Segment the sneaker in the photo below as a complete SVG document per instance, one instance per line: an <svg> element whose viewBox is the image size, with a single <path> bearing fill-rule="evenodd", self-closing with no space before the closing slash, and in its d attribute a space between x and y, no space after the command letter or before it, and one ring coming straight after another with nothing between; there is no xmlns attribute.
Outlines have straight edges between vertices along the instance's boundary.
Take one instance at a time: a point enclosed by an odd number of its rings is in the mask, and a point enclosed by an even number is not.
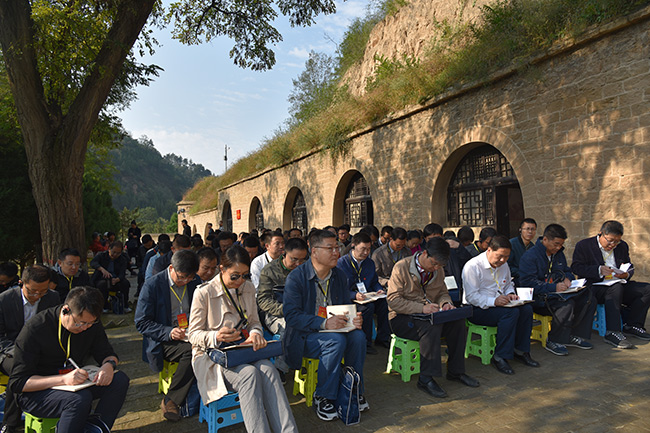
<svg viewBox="0 0 650 433"><path fill-rule="evenodd" d="M593 349L593 345L589 342L577 336L570 336L570 340L568 344L567 342L564 346L575 347L586 350Z"/></svg>
<svg viewBox="0 0 650 433"><path fill-rule="evenodd" d="M604 339L605 342L615 347L622 349L633 349L636 347L626 339L622 332L614 332L608 331L605 336Z"/></svg>
<svg viewBox="0 0 650 433"><path fill-rule="evenodd" d="M313 399L313 405L317 415L321 420L328 421L335 420L338 416L334 403L332 401L314 394Z"/></svg>
<svg viewBox="0 0 650 433"><path fill-rule="evenodd" d="M546 346L545 348L552 353L559 356L564 356L568 355L568 351L565 345L558 343L556 343L547 339Z"/></svg>
<svg viewBox="0 0 650 433"><path fill-rule="evenodd" d="M623 332L626 334L634 336L638 338L646 341L650 340L650 333L646 332L646 331L643 327L624 325L623 328Z"/></svg>
<svg viewBox="0 0 650 433"><path fill-rule="evenodd" d="M370 409L369 405L364 395L360 395L359 400L359 408L360 412L363 412Z"/></svg>
<svg viewBox="0 0 650 433"><path fill-rule="evenodd" d="M124 308L124 313L127 314L132 312L133 310L131 308L127 307Z"/></svg>

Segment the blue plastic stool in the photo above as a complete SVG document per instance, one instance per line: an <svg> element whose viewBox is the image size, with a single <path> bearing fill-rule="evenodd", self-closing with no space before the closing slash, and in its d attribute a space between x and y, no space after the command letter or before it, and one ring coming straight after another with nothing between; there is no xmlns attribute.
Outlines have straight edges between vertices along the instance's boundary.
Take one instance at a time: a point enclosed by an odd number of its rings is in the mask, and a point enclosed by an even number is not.
<svg viewBox="0 0 650 433"><path fill-rule="evenodd" d="M598 304L592 325L592 329L598 332L599 336L604 337L606 334L607 329L606 327L606 323L605 304ZM621 327L624 325L621 319Z"/></svg>
<svg viewBox="0 0 650 433"><path fill-rule="evenodd" d="M229 426L241 423L243 422L238 393L231 392L218 400L212 402L206 407L201 400L199 415L199 422L207 421L208 427L208 433L216 433L220 429Z"/></svg>

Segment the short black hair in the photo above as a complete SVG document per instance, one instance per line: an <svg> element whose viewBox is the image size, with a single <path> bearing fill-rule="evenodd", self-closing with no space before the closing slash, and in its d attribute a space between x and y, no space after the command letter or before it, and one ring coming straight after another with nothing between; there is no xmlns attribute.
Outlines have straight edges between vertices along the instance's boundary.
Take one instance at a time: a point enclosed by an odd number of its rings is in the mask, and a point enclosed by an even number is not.
<svg viewBox="0 0 650 433"><path fill-rule="evenodd" d="M320 246L326 239L336 239L336 235L334 235L331 231L323 229L324 230L316 230L311 233L309 237L309 244L312 248L316 246Z"/></svg>
<svg viewBox="0 0 650 433"><path fill-rule="evenodd" d="M193 251L189 250L181 250L175 252L172 256L171 260L171 264L174 270L186 274L194 274L198 271L199 265L199 261L197 255Z"/></svg>
<svg viewBox="0 0 650 433"><path fill-rule="evenodd" d="M344 224L340 226L339 225L338 230L345 230L349 232L351 228L349 224Z"/></svg>
<svg viewBox="0 0 650 433"><path fill-rule="evenodd" d="M446 240L441 237L435 237L426 242L425 249L427 255L437 261L441 265L446 265L449 259L450 251L450 247Z"/></svg>
<svg viewBox="0 0 650 433"><path fill-rule="evenodd" d="M405 229L401 227L395 227L392 231L391 238L394 240L406 240L407 238L407 233Z"/></svg>
<svg viewBox="0 0 650 433"><path fill-rule="evenodd" d="M284 247L285 252L293 251L294 250L303 250L307 251L308 250L308 246L306 242L301 238L290 238L285 244L285 249Z"/></svg>
<svg viewBox="0 0 650 433"><path fill-rule="evenodd" d="M202 248L204 244L202 239L199 235L199 237L192 236L191 241L192 248L197 249L198 249Z"/></svg>
<svg viewBox="0 0 650 433"><path fill-rule="evenodd" d="M440 225L436 223L431 223L429 224L428 224L424 227L423 232L424 237L427 237L431 235L438 235L442 236L443 234L443 227Z"/></svg>
<svg viewBox="0 0 650 433"><path fill-rule="evenodd" d="M22 275L22 280L24 284L29 281L33 281L36 283L40 283L51 280L51 275L50 268L44 265L40 264L34 264L36 265L29 266L25 268Z"/></svg>
<svg viewBox="0 0 650 433"><path fill-rule="evenodd" d="M389 225L387 225L382 227L380 232L383 236L384 233L388 233L390 237L391 234L392 236L393 227Z"/></svg>
<svg viewBox="0 0 650 433"><path fill-rule="evenodd" d="M411 230L407 232L407 238L405 239L409 240L417 238L420 239L422 238L419 231L415 230Z"/></svg>
<svg viewBox="0 0 650 433"><path fill-rule="evenodd" d="M363 243L371 243L372 241L370 237L367 233L363 232L359 232L354 235L351 240L351 244L353 245L357 245Z"/></svg>
<svg viewBox="0 0 650 433"><path fill-rule="evenodd" d="M171 240L168 239L166 240L159 241L158 246L158 252L162 255L167 253L171 250L172 244Z"/></svg>
<svg viewBox="0 0 650 433"><path fill-rule="evenodd" d="M191 238L186 235L180 235L176 236L173 242L174 247L186 248L190 248L192 244L191 243Z"/></svg>
<svg viewBox="0 0 650 433"><path fill-rule="evenodd" d="M121 241L117 240L109 244L109 250L115 248L125 249L124 248L123 244Z"/></svg>
<svg viewBox="0 0 650 433"><path fill-rule="evenodd" d="M199 250L196 253L198 261L207 260L209 261L214 260L218 260L217 254L215 252L213 248L208 247L204 247Z"/></svg>
<svg viewBox="0 0 650 433"><path fill-rule="evenodd" d="M164 233L163 233L158 236L158 242L165 241L169 241L171 240L168 234Z"/></svg>
<svg viewBox="0 0 650 433"><path fill-rule="evenodd" d="M524 218L520 224L520 228L526 223L530 224L534 224L536 227L537 225L536 221L532 218Z"/></svg>
<svg viewBox="0 0 650 433"><path fill-rule="evenodd" d="M620 222L613 220L609 220L604 222L599 231L603 234L611 234L619 236L623 236L624 232L623 226Z"/></svg>
<svg viewBox="0 0 650 433"><path fill-rule="evenodd" d="M289 236L293 231L298 231L300 234L301 237L303 234L301 229L294 227L295 228L291 228L288 232Z"/></svg>
<svg viewBox="0 0 650 433"><path fill-rule="evenodd" d="M543 236L550 240L557 238L563 239L567 239L568 237L566 229L562 226L558 224L550 224L544 229Z"/></svg>
<svg viewBox="0 0 650 433"><path fill-rule="evenodd" d="M259 248L260 246L260 242L258 238L254 236L249 236L244 239L242 243L243 247L252 248Z"/></svg>
<svg viewBox="0 0 650 433"><path fill-rule="evenodd" d="M141 239L142 244L145 244L153 240L152 236L149 234L145 234Z"/></svg>
<svg viewBox="0 0 650 433"><path fill-rule="evenodd" d="M17 276L18 272L18 267L15 263L11 262L2 262L4 263L0 263L0 275L4 275L9 277L13 277Z"/></svg>
<svg viewBox="0 0 650 433"><path fill-rule="evenodd" d="M475 237L474 232L469 226L462 226L458 231L457 238L463 243L472 243Z"/></svg>
<svg viewBox="0 0 650 433"><path fill-rule="evenodd" d="M380 236L379 231L374 225L369 224L364 226L364 227L360 230L366 232L370 237L374 236L377 238L381 237Z"/></svg>
<svg viewBox="0 0 650 433"><path fill-rule="evenodd" d="M497 235L497 233L495 229L491 227L486 227L482 228L479 234L479 242L483 242L487 240L489 238L491 238Z"/></svg>
<svg viewBox="0 0 650 433"><path fill-rule="evenodd" d="M68 294L65 301L72 313L78 316L86 311L94 317L98 319L101 315L105 303L103 296L99 290L93 287L85 286L80 286L72 289Z"/></svg>
<svg viewBox="0 0 650 433"><path fill-rule="evenodd" d="M66 248L62 250L61 251L58 258L62 261L68 256L72 256L81 258L81 255L77 249L73 248Z"/></svg>
<svg viewBox="0 0 650 433"><path fill-rule="evenodd" d="M238 245L233 245L221 255L221 266L227 269L234 265L238 264L242 264L250 268L250 257L248 253L242 246Z"/></svg>
<svg viewBox="0 0 650 433"><path fill-rule="evenodd" d="M231 240L232 238L232 233L227 231L223 231L219 233L217 237L217 242L219 242L223 240Z"/></svg>
<svg viewBox="0 0 650 433"><path fill-rule="evenodd" d="M452 230L448 230L443 233L443 238L447 239L456 237L456 233Z"/></svg>
<svg viewBox="0 0 650 433"><path fill-rule="evenodd" d="M502 235L495 235L497 236L493 236L488 246L491 250L495 251L501 248L506 248L512 250L512 246L509 240L506 236Z"/></svg>

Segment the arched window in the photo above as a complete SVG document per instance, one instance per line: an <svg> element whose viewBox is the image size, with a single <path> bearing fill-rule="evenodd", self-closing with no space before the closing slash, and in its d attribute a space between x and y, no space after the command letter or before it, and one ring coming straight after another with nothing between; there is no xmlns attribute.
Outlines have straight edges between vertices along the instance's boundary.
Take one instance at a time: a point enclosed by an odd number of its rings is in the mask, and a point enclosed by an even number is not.
<svg viewBox="0 0 650 433"><path fill-rule="evenodd" d="M258 231L263 229L264 227L264 215L262 206L260 201L258 200L257 199L257 204L255 212L255 227Z"/></svg>
<svg viewBox="0 0 650 433"><path fill-rule="evenodd" d="M231 206L229 202L230 201L226 201L223 208L222 215L223 227L225 231L232 232L233 230L233 219Z"/></svg>
<svg viewBox="0 0 650 433"><path fill-rule="evenodd" d="M373 212L372 199L368 185L365 179L358 171L351 179L346 191L344 205L344 222L354 228L359 228L368 224L373 224Z"/></svg>
<svg viewBox="0 0 650 433"><path fill-rule="evenodd" d="M307 214L307 210L304 197L301 191L299 189L294 199L292 207L292 228L297 228L301 230L303 234L307 234L308 225Z"/></svg>
<svg viewBox="0 0 650 433"><path fill-rule="evenodd" d="M448 218L450 226L493 226L501 233L507 235L511 234L512 226L517 226L523 217L523 202L517 178L511 165L497 149L490 145L483 145L471 151L462 159L453 175L448 188Z"/></svg>

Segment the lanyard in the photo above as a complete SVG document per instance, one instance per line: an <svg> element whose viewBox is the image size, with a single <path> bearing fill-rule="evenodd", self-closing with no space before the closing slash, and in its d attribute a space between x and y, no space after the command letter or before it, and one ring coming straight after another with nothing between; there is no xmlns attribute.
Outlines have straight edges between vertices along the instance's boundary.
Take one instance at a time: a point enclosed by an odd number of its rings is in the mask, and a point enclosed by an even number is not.
<svg viewBox="0 0 650 433"><path fill-rule="evenodd" d="M323 288L319 281L316 281L317 284L322 294L324 295L326 305L328 302L328 297L329 291L330 279L328 279L326 284L326 288L324 291Z"/></svg>
<svg viewBox="0 0 650 433"><path fill-rule="evenodd" d="M74 276L73 276L69 278L66 276L64 277L68 280L69 284L69 290L72 290L73 280Z"/></svg>
<svg viewBox="0 0 650 433"><path fill-rule="evenodd" d="M231 294L230 293L228 288L224 284L222 276L220 275L221 282L225 292L228 298L235 307L241 319L247 319L246 313L240 305L241 305L241 301L238 289L236 289L237 300L239 301L239 304L235 302L235 301Z"/></svg>
<svg viewBox="0 0 650 433"><path fill-rule="evenodd" d="M66 356L66 361L70 356L70 340L71 336L68 337L67 346L67 351L64 347L62 343L61 334L62 336L62 330L61 315L59 315L58 328L58 336L59 344L61 348L64 352Z"/></svg>
<svg viewBox="0 0 650 433"><path fill-rule="evenodd" d="M354 258L350 257L350 261L353 268L356 272L358 277L359 282L362 268L362 266L360 263L358 270L357 267L356 267ZM329 279L328 282L329 284Z"/></svg>
<svg viewBox="0 0 650 433"><path fill-rule="evenodd" d="M614 251L613 248L607 255L603 254L604 260L606 263L607 261L612 255Z"/></svg>
<svg viewBox="0 0 650 433"><path fill-rule="evenodd" d="M497 286L498 292L500 294L502 294L502 290L499 283L497 278L498 272L496 271L491 267L490 266L490 270L492 274L494 280Z"/></svg>
<svg viewBox="0 0 650 433"><path fill-rule="evenodd" d="M170 289L175 296L178 301L180 305L180 312L182 315L183 311L183 306L182 302L184 298L186 291L187 285L184 285L183 288L183 292L181 297L178 296L178 295L171 285L170 284Z"/></svg>
<svg viewBox="0 0 650 433"><path fill-rule="evenodd" d="M479 248L477 246L475 242L473 245L474 247L477 251L478 252L480 253L481 252Z"/></svg>

